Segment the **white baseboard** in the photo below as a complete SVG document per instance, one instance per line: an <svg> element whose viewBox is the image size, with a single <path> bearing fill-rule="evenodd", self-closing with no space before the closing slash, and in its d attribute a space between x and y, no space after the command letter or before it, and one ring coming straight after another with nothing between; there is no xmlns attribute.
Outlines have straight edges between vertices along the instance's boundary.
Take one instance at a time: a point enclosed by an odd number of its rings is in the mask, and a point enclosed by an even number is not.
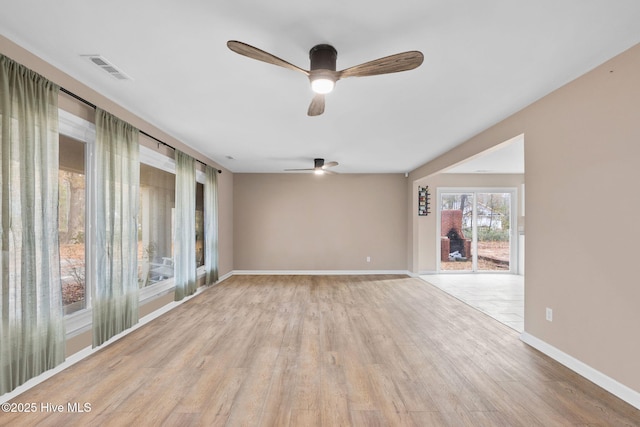
<svg viewBox="0 0 640 427"><path fill-rule="evenodd" d="M633 406L640 409L640 392L634 390L630 388L586 364L528 333L525 332L520 335L520 339L527 344L548 356L582 376Z"/></svg>
<svg viewBox="0 0 640 427"><path fill-rule="evenodd" d="M409 270L234 270L232 275L410 275Z"/></svg>
<svg viewBox="0 0 640 427"><path fill-rule="evenodd" d="M229 278L233 275L233 271L230 271L222 276L221 275L216 283L217 284Z"/></svg>

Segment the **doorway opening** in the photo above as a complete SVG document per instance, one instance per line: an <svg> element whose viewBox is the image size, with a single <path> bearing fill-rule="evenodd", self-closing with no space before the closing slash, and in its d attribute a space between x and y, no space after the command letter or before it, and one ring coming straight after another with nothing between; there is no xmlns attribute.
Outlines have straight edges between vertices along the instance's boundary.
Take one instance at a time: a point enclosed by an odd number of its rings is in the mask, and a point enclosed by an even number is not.
<svg viewBox="0 0 640 427"><path fill-rule="evenodd" d="M466 303L520 332L524 330L524 269L525 265L524 246L525 185L524 180L524 134L520 134L439 172L416 181L437 190L432 194L433 217L419 217L417 224L418 248L417 259L421 278ZM457 212L441 214L447 210Z"/></svg>

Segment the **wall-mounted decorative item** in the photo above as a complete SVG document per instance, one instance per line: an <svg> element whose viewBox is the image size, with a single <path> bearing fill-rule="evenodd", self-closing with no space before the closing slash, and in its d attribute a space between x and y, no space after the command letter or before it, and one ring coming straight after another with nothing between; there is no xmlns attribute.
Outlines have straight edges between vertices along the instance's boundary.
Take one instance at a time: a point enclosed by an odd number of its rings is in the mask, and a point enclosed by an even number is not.
<svg viewBox="0 0 640 427"><path fill-rule="evenodd" d="M430 198L429 190L428 186L418 186L418 216L427 216L430 212L430 202L429 198Z"/></svg>

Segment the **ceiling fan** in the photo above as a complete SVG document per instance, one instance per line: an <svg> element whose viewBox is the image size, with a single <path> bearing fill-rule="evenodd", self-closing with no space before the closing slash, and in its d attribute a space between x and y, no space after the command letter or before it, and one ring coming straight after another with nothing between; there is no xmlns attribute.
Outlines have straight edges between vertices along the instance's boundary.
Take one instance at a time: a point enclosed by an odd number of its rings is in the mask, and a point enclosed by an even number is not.
<svg viewBox="0 0 640 427"><path fill-rule="evenodd" d="M338 166L338 162L334 161L329 162L325 163L325 160L321 158L314 158L314 168L294 169L285 169L285 171L312 171L316 174L320 175L325 174L335 174L337 173L328 169L329 168Z"/></svg>
<svg viewBox="0 0 640 427"><path fill-rule="evenodd" d="M416 68L422 64L424 57L420 51L408 51L381 58L348 68L340 71L336 71L337 50L329 44L320 44L313 47L310 51L310 70L305 70L260 49L239 41L231 40L227 42L228 48L240 55L300 72L308 76L311 83L312 89L315 93L308 110L308 116L318 116L324 112L325 104L325 94L330 93L339 79L350 77L361 77L392 73L410 70Z"/></svg>

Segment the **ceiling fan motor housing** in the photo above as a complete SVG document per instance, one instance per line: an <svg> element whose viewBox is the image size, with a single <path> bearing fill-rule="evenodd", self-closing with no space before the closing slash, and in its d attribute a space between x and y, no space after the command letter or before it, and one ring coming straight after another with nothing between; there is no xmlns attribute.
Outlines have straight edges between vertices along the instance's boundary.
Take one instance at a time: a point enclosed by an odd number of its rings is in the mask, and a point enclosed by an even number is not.
<svg viewBox="0 0 640 427"><path fill-rule="evenodd" d="M359 77L393 73L415 69L422 64L424 57L420 51L408 51L366 62L340 71L336 71L337 51L333 46L326 44L318 44L309 50L310 64L310 70L305 70L264 51L245 43L234 40L229 40L226 45L233 51L241 55L257 60L303 73L309 78L314 96L307 112L308 116L317 116L324 113L325 105L325 95L332 92L338 80L349 77Z"/></svg>
<svg viewBox="0 0 640 427"><path fill-rule="evenodd" d="M315 70L322 69L334 71L336 70L337 51L333 46L326 44L322 44L314 46L311 50L309 54L310 58L310 70Z"/></svg>

